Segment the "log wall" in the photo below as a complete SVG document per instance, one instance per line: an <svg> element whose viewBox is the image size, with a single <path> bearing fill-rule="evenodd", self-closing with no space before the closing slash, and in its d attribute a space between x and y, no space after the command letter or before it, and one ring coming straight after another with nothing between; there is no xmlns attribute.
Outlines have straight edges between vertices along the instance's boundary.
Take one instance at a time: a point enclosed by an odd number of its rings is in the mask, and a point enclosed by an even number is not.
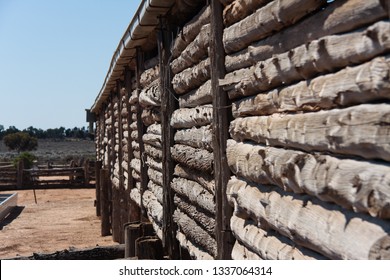
<svg viewBox="0 0 390 280"><path fill-rule="evenodd" d="M384 245L390 237L390 101L390 35L389 11L386 1L374 0L264 0L260 1L244 0L221 1L213 0L181 26L166 27L161 18L155 50L137 48L135 69L125 68L124 74L96 116L96 159L102 162L102 168L110 171L111 228L114 240L123 242L123 226L129 222L151 222L156 234L163 242L165 249L176 242L195 259L381 259L389 255L389 248ZM166 31L173 42L167 50ZM171 258L181 258L172 250L167 250Z"/></svg>

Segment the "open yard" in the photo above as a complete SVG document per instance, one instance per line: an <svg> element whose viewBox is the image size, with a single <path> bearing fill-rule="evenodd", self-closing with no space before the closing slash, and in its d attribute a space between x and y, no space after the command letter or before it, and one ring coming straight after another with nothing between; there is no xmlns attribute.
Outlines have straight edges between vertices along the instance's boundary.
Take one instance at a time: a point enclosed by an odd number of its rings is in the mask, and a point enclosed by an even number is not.
<svg viewBox="0 0 390 280"><path fill-rule="evenodd" d="M28 256L34 253L53 253L59 250L69 249L69 247L74 247L78 249L93 247L97 245L101 246L117 244L112 241L112 236L100 237L100 220L96 215L96 211L94 205L95 193L95 189L85 189L79 190L62 189L58 190L36 190L37 204L35 204L34 196L32 190L22 191L18 191L18 208L14 215L0 223L0 259L11 258L18 256Z"/></svg>

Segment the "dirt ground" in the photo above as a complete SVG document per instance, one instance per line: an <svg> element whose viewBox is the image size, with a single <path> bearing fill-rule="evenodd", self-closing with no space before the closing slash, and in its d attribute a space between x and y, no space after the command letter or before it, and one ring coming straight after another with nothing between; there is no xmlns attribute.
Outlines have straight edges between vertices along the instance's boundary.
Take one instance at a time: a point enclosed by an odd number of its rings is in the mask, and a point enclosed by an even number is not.
<svg viewBox="0 0 390 280"><path fill-rule="evenodd" d="M94 206L95 190L91 189L74 190L70 189L62 189L58 190L36 190L37 204L35 204L33 190L22 191L18 191L18 208L13 217L9 217L0 223L0 259L4 259L19 256L28 256L34 253L52 253L72 247L79 249L97 246L113 245L118 243L113 242L111 236L103 237L100 236L100 220L96 215L96 211ZM1 192L4 193L13 193L11 192Z"/></svg>

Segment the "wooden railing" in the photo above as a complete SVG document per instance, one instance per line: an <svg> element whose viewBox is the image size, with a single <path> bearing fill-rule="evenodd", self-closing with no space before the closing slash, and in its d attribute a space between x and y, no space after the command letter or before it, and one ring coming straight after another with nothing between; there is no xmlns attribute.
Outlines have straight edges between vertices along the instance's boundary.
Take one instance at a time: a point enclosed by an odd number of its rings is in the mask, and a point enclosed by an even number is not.
<svg viewBox="0 0 390 280"><path fill-rule="evenodd" d="M85 161L82 165L73 162L68 165L50 165L40 166L30 169L23 169L23 163L19 163L16 167L11 163L0 163L0 190L32 189L49 188L94 188L95 172L95 161Z"/></svg>

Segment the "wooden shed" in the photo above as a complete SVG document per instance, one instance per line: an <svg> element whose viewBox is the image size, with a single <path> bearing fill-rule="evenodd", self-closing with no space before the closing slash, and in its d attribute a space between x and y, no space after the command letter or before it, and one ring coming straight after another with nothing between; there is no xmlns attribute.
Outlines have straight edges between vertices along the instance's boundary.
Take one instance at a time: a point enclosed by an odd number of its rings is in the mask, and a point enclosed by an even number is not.
<svg viewBox="0 0 390 280"><path fill-rule="evenodd" d="M114 241L128 244L129 256L135 256L137 249L135 236L156 235L155 240L162 244L163 254L172 259L378 259L390 259L390 42L389 1L375 0L210 0L206 1L172 0L143 0L119 43L101 90L90 110L94 124L98 173L97 184L97 213L102 218L102 235L112 234Z"/></svg>

